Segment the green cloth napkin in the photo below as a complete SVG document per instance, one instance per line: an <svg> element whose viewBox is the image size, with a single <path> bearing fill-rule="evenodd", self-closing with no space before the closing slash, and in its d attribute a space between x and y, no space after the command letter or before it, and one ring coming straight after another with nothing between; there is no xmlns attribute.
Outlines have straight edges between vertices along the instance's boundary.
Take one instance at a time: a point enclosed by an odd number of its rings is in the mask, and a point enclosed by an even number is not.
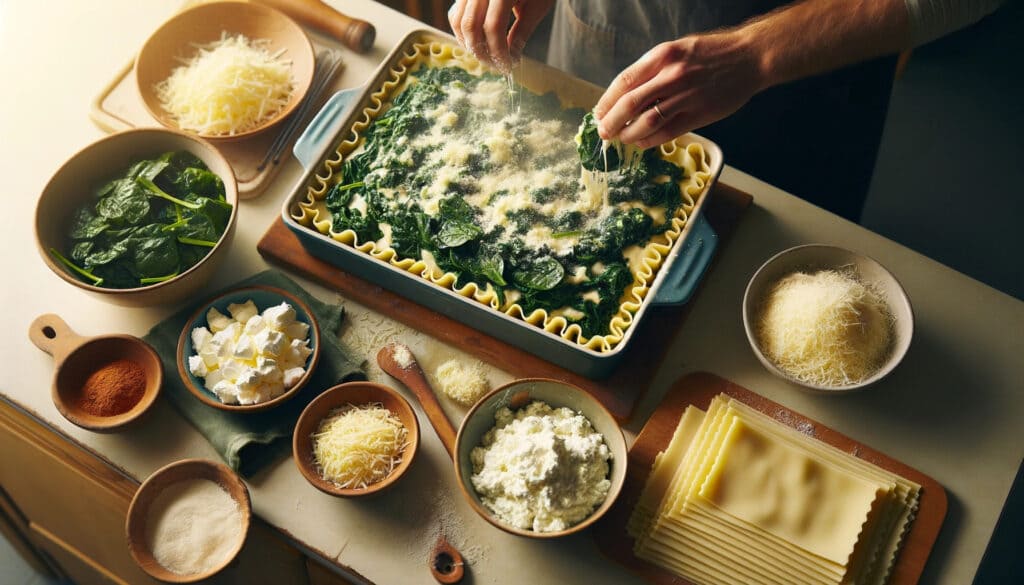
<svg viewBox="0 0 1024 585"><path fill-rule="evenodd" d="M216 293L210 298L228 290L259 284L277 287L291 292L307 303L317 318L320 328L321 357L312 378L295 396L276 407L253 413L234 413L216 409L201 402L187 390L178 373L176 357L178 339L189 318L205 300L192 304L153 327L144 338L160 355L165 371L163 392L179 412L206 437L230 467L245 476L251 476L278 456L290 451L291 437L295 423L305 406L325 390L343 381L366 378L361 369L362 360L348 355L339 342L338 332L343 316L343 307L325 303L315 298L286 276L276 270L267 270Z"/></svg>

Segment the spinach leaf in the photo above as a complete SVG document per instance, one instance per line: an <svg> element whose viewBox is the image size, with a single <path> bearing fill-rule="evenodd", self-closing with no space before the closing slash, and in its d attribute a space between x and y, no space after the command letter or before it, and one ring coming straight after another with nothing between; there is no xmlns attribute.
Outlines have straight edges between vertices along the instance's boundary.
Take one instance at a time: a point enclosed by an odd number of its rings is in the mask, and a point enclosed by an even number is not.
<svg viewBox="0 0 1024 585"><path fill-rule="evenodd" d="M513 281L521 287L533 290L544 291L555 288L563 280L565 273L564 268L560 262L551 256L542 256L526 264L516 268L512 275Z"/></svg>
<svg viewBox="0 0 1024 585"><path fill-rule="evenodd" d="M431 218L417 208L409 209L402 208L388 218L392 229L392 245L401 256L408 258L419 259L423 249L432 249Z"/></svg>
<svg viewBox="0 0 1024 585"><path fill-rule="evenodd" d="M346 207L332 213L332 229L336 232L341 232L347 230L352 230L356 235L360 243L377 240L383 237L383 233L380 229L378 223L358 210Z"/></svg>
<svg viewBox="0 0 1024 585"><path fill-rule="evenodd" d="M479 238L484 232L481 228L470 221L466 221L455 219L444 221L436 236L437 243L439 248L451 248L460 246L472 240Z"/></svg>
<svg viewBox="0 0 1024 585"><path fill-rule="evenodd" d="M618 169L621 165L621 145L616 142L604 147L604 142L598 132L596 119L592 111L585 115L576 135L577 150L580 160L581 166L590 171L610 172Z"/></svg>
<svg viewBox="0 0 1024 585"><path fill-rule="evenodd" d="M498 286L506 286L507 283L504 277L504 260L499 251L492 249L481 249L477 257L477 272L485 278Z"/></svg>
<svg viewBox="0 0 1024 585"><path fill-rule="evenodd" d="M144 191L133 180L123 179L116 182L111 191L97 202L96 212L111 224L119 226L130 225L139 225L150 211L150 206L148 198Z"/></svg>
<svg viewBox="0 0 1024 585"><path fill-rule="evenodd" d="M75 240L88 240L96 237L109 228L109 225L104 217L95 215L89 208L80 208L75 213L72 222L70 237Z"/></svg>
<svg viewBox="0 0 1024 585"><path fill-rule="evenodd" d="M156 278L179 272L180 267L177 241L173 234L166 233L159 224L150 224L132 234L130 238L124 241L127 249L130 249L132 265L128 268L140 279Z"/></svg>

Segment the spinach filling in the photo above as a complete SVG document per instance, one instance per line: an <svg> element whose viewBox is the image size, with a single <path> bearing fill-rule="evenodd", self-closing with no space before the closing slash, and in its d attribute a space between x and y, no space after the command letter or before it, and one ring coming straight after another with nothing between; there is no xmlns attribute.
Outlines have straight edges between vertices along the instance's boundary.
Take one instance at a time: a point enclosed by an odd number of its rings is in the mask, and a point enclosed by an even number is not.
<svg viewBox="0 0 1024 585"><path fill-rule="evenodd" d="M562 108L556 95L518 91L515 107L480 98L506 80L493 74L473 75L460 67L423 67L413 73L409 84L364 132L362 145L342 164L339 181L330 187L325 198L335 233L351 229L361 243L386 238L400 257L420 259L428 252L440 268L457 275L457 287L471 282L494 288L502 305L512 299L529 314L538 309L556 312L580 327L584 336L605 335L625 293L635 281L623 251L667 230L683 199L678 183L685 178L683 170L649 150L624 157L618 148L602 151L593 116L581 110ZM607 154L608 173L598 173L608 185L603 205L589 208L580 203L587 195L580 168L603 171ZM543 185L508 179L524 169L549 172ZM657 208L661 222L648 213Z"/></svg>
<svg viewBox="0 0 1024 585"><path fill-rule="evenodd" d="M232 212L232 204L226 203L223 181L208 169L202 161L189 152L168 152L155 159L136 162L120 177L106 183L95 191L93 202L76 210L72 218L65 255L53 248L49 251L83 280L93 285L111 288L134 288L164 281L184 272L200 261L216 244L225 230Z"/></svg>

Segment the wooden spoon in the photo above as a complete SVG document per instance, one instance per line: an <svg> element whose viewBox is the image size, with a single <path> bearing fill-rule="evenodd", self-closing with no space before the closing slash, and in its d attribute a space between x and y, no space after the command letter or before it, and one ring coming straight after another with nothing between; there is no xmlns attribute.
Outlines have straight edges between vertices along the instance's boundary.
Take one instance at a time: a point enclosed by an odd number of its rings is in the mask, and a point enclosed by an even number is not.
<svg viewBox="0 0 1024 585"><path fill-rule="evenodd" d="M456 430L445 414L421 367L408 347L402 344L393 343L387 345L380 350L377 356L378 365L387 373L400 381L412 390L450 456L454 457ZM396 359L396 351L399 355Z"/></svg>
<svg viewBox="0 0 1024 585"><path fill-rule="evenodd" d="M408 347L402 344L393 343L387 345L380 350L377 356L378 365L387 373L400 381L413 391L449 455L454 458L456 430L445 414L421 367ZM430 572L438 582L446 584L458 583L464 577L465 563L463 557L442 535L436 544L429 563Z"/></svg>

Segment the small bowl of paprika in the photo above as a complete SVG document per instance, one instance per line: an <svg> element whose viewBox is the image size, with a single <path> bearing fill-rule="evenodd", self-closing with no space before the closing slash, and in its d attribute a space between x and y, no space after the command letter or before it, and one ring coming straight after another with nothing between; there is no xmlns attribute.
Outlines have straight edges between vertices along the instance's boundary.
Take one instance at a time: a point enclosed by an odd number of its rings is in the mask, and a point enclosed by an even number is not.
<svg viewBox="0 0 1024 585"><path fill-rule="evenodd" d="M153 348L137 337L117 334L85 338L75 333L64 320L54 314L45 314L35 319L30 326L29 337L36 346L54 357L56 364L51 396L56 408L67 420L80 427L96 432L114 432L137 420L153 405L162 385L163 371L161 360Z"/></svg>

